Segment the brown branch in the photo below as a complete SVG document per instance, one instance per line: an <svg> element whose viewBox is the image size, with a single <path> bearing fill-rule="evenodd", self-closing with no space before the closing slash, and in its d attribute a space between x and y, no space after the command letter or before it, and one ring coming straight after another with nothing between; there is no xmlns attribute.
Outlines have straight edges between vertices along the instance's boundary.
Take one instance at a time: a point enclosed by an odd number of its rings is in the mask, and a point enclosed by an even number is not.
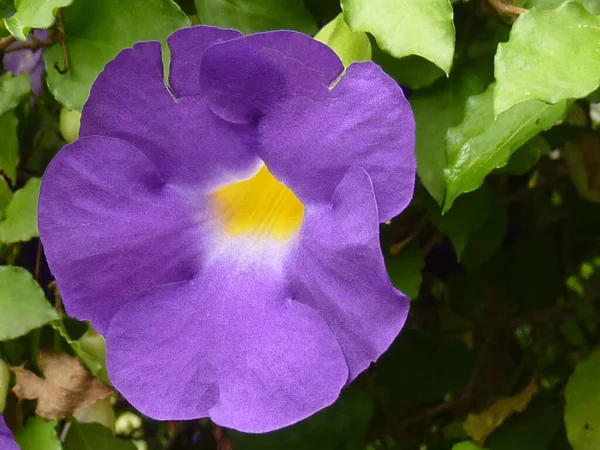
<svg viewBox="0 0 600 450"><path fill-rule="evenodd" d="M213 430L213 434L215 439L217 443L217 450L233 450L233 445L231 440L224 429L218 425L214 424Z"/></svg>
<svg viewBox="0 0 600 450"><path fill-rule="evenodd" d="M4 52L7 47L14 42L15 42L15 38L12 36L7 36L9 37L0 38L0 52Z"/></svg>
<svg viewBox="0 0 600 450"><path fill-rule="evenodd" d="M0 53L9 53L24 50L38 51L41 48L45 48L49 47L53 45L57 42L55 38L51 37L43 40L40 40L34 37L31 38L26 42L19 43L12 45L15 42L14 37L11 41L9 36L6 38L0 39Z"/></svg>
<svg viewBox="0 0 600 450"><path fill-rule="evenodd" d="M70 65L69 60L69 56L66 44L65 37L65 32L63 18L62 8L60 8L57 13L56 20L57 18L57 29L58 41L61 47L63 56L63 65L61 68L58 61L54 61L53 66L60 74L65 74L69 71Z"/></svg>
<svg viewBox="0 0 600 450"><path fill-rule="evenodd" d="M489 4L501 15L508 15L517 16L526 12L528 10L514 5L506 3L502 0L488 0Z"/></svg>

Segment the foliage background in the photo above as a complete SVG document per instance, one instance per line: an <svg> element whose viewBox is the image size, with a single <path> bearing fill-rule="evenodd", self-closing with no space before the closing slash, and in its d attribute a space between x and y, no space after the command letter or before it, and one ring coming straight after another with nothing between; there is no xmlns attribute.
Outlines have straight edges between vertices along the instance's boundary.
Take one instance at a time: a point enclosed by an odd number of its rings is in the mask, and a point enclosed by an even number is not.
<svg viewBox="0 0 600 450"><path fill-rule="evenodd" d="M43 93L33 100L28 76L1 72L0 83L0 407L23 450L134 449L306 449L591 450L600 448L600 336L597 299L600 293L600 93L600 1L516 0L514 4L493 0L336 0L11 0L0 0L0 52L43 48L47 71ZM36 416L33 400L19 400L12 390L16 379L7 367L23 365L40 374L37 358L40 350L52 348L76 356L91 373L106 380L102 338L64 313L37 236L36 205L40 178L53 155L77 134L78 114L98 73L117 52L139 40L164 40L175 29L197 23L236 28L245 33L292 28L318 37L337 51L345 63L372 58L405 89L416 116L419 183L411 206L400 216L381 226L381 240L392 282L412 298L412 309L406 328L386 354L345 392L333 406L294 426L266 435L246 435L214 427L207 420L159 423L140 416L118 395L97 404L92 411L51 421ZM27 39L32 28L50 28L47 40Z"/></svg>

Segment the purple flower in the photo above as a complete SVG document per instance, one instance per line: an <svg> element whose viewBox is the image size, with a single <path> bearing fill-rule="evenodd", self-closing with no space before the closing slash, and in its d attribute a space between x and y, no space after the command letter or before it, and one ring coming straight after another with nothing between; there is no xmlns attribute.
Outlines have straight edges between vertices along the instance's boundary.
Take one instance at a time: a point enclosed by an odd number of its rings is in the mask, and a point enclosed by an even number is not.
<svg viewBox="0 0 600 450"><path fill-rule="evenodd" d="M0 413L0 449L5 450L19 450L19 447L17 445L11 432L6 425L5 420L4 422L4 417Z"/></svg>
<svg viewBox="0 0 600 450"><path fill-rule="evenodd" d="M41 48L35 51L28 50L28 49L5 53L3 57L3 65L6 70L15 74L29 73L32 91L37 97L41 94L43 87L43 77L45 70L45 65L42 56L43 50ZM36 29L29 37L29 41L33 38L40 40L46 40L48 37L48 31L43 29ZM8 47L21 44L17 42Z"/></svg>
<svg viewBox="0 0 600 450"><path fill-rule="evenodd" d="M352 64L343 75L342 61L326 46L298 32L280 31L243 36L237 31L201 26L179 30L169 37L171 56L169 88L165 88L160 43L144 42L120 53L97 79L82 113L80 139L65 147L48 167L40 190L39 227L49 263L70 314L89 321L106 336L109 374L114 385L137 409L156 419L189 419L207 416L221 425L249 432L264 432L295 423L334 402L341 390L386 350L404 325L409 300L390 285L380 249L378 224L399 214L411 200L415 176L414 123L409 104L397 84L371 62Z"/></svg>

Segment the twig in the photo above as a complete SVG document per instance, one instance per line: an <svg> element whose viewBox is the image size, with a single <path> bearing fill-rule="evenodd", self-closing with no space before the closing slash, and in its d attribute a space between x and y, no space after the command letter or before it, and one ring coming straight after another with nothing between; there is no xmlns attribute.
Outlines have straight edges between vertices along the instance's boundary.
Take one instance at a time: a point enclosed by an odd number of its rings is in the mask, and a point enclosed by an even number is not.
<svg viewBox="0 0 600 450"><path fill-rule="evenodd" d="M514 5L506 3L502 0L488 0L489 4L501 15L510 15L517 16L526 12L528 10Z"/></svg>
<svg viewBox="0 0 600 450"><path fill-rule="evenodd" d="M32 37L29 41L16 44L9 47L9 45L14 43L16 41L13 39L9 41L10 37L0 39L0 53L10 53L23 50L27 50L36 51L41 48L45 48L49 47L53 45L57 42L54 36L43 40Z"/></svg>
<svg viewBox="0 0 600 450"><path fill-rule="evenodd" d="M69 60L69 56L65 40L65 32L63 19L62 8L60 8L57 13L57 21L58 41L61 47L63 56L63 65L61 68L58 61L54 61L53 66L60 74L65 74L69 71L70 65Z"/></svg>
<svg viewBox="0 0 600 450"><path fill-rule="evenodd" d="M38 237L38 243L36 255L36 259L35 272L34 276L36 281L39 281L41 269L42 259L42 244L40 239Z"/></svg>
<svg viewBox="0 0 600 450"><path fill-rule="evenodd" d="M233 446L231 440L224 429L218 425L214 424L213 430L213 434L215 439L217 443L217 450L233 450Z"/></svg>
<svg viewBox="0 0 600 450"><path fill-rule="evenodd" d="M0 52L4 52L7 47L14 42L15 42L15 38L12 36L7 36L9 37L0 38Z"/></svg>

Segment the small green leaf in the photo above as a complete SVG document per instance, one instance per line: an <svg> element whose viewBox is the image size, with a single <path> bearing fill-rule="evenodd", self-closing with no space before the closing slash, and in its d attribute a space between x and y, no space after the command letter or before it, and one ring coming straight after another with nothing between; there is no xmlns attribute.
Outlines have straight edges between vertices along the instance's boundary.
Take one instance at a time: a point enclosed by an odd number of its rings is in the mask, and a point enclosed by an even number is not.
<svg viewBox="0 0 600 450"><path fill-rule="evenodd" d="M7 207L5 213L5 219L0 222L0 242L5 243L12 243L26 241L39 236L37 224L37 204L41 180L40 178L31 178L22 188L16 191L13 195L10 203Z"/></svg>
<svg viewBox="0 0 600 450"><path fill-rule="evenodd" d="M2 149L0 152L0 169L6 173L7 177L14 182L16 179L16 172L20 157L19 152L19 145L17 131L18 120L14 113L8 112L0 116L0 148Z"/></svg>
<svg viewBox="0 0 600 450"><path fill-rule="evenodd" d="M15 439L22 450L62 450L62 446L55 429L57 421L49 421L38 416L35 416L28 420L24 427L16 431L15 435Z"/></svg>
<svg viewBox="0 0 600 450"><path fill-rule="evenodd" d="M8 393L9 389L10 381L10 372L8 364L4 360L0 359L0 414L4 411L6 401L6 397Z"/></svg>
<svg viewBox="0 0 600 450"><path fill-rule="evenodd" d="M452 448L452 450L484 450L484 449L471 441L461 441L463 442L456 443Z"/></svg>
<svg viewBox="0 0 600 450"><path fill-rule="evenodd" d="M444 206L444 212L449 210L458 195L477 189L491 171L505 165L516 150L540 132L553 126L565 116L568 105L566 100L554 105L535 100L530 100L514 107L495 118L493 110L493 94L494 86L490 85L484 93L468 98L464 120L460 125L448 131L446 142L447 167L444 172L447 190Z"/></svg>
<svg viewBox="0 0 600 450"><path fill-rule="evenodd" d="M353 31L362 31L372 33L381 48L397 58L413 55L417 55L429 60L438 66L448 75L451 68L454 54L455 36L452 5L449 0L403 0L400 4L395 0L342 0L341 4L347 22Z"/></svg>
<svg viewBox="0 0 600 450"><path fill-rule="evenodd" d="M11 190L5 179L2 177L0 177L0 221L4 220L6 212L6 209L10 203L13 195Z"/></svg>
<svg viewBox="0 0 600 450"><path fill-rule="evenodd" d="M195 0L198 17L202 24L217 26L223 28L234 28L245 34L281 29L290 29L300 31L313 36L317 31L316 23L301 0Z"/></svg>
<svg viewBox="0 0 600 450"><path fill-rule="evenodd" d="M68 6L72 4L74 0L21 0L18 4L14 15L9 18L4 19L4 23L8 31L17 39L25 42L29 33L32 28L36 28L45 29L50 27L54 24L56 11L60 8Z"/></svg>
<svg viewBox="0 0 600 450"><path fill-rule="evenodd" d="M108 378L105 365L105 349L103 354L99 354L100 352L93 354L89 351L90 345L83 346L81 340L75 340L71 339L61 320L58 320L51 323L52 328L58 332L65 340L69 345L85 367L89 370L92 375L100 377L105 383L110 384ZM103 340L102 336L98 335Z"/></svg>
<svg viewBox="0 0 600 450"><path fill-rule="evenodd" d="M339 15L320 30L314 38L326 44L335 51L342 61L345 67L349 66L353 62L370 60L372 52L370 42L368 36L362 32L352 32L344 20L344 16L341 12Z"/></svg>
<svg viewBox="0 0 600 450"><path fill-rule="evenodd" d="M30 91L30 82L28 74L14 75L7 73L0 77L0 116L18 106L21 101L29 95Z"/></svg>
<svg viewBox="0 0 600 450"><path fill-rule="evenodd" d="M71 424L67 435L64 442L64 450L136 450L136 446L130 441L117 438L113 434L109 429L97 423L80 423L74 420Z"/></svg>
<svg viewBox="0 0 600 450"><path fill-rule="evenodd" d="M139 41L157 40L163 42L176 29L190 25L189 19L172 0L83 0L75 2L71 7L64 10L63 16L66 32L66 45L69 50L70 68L66 74L61 74L55 70L48 70L47 75L47 82L50 90L57 100L69 109L81 111L83 106L89 95L91 86L108 61L114 58L122 49L129 47ZM63 57L60 46L54 46L43 52L47 66L51 67L54 61L61 61Z"/></svg>
<svg viewBox="0 0 600 450"><path fill-rule="evenodd" d="M425 264L423 255L421 249L415 244L411 244L402 249L398 255L387 257L385 261L390 280L395 287L411 299L415 299L418 295L422 279L422 270Z"/></svg>
<svg viewBox="0 0 600 450"><path fill-rule="evenodd" d="M577 365L567 384L565 392L565 410L564 415L568 438L574 450L591 450L600 448L600 351L597 350Z"/></svg>
<svg viewBox="0 0 600 450"><path fill-rule="evenodd" d="M530 99L535 99L550 103L555 103L567 99L585 97L600 86L600 59L597 52L600 47L600 17L593 16L581 4L568 2L553 11L549 11L534 9L520 16L513 26L508 42L499 44L495 60L495 75L497 82L495 90L494 109L496 114L500 114L515 105Z"/></svg>
<svg viewBox="0 0 600 450"><path fill-rule="evenodd" d="M45 297L41 288L28 271L22 268L14 266L0 266L0 312L0 341L12 339L26 334L30 331L58 318L57 314Z"/></svg>
<svg viewBox="0 0 600 450"><path fill-rule="evenodd" d="M464 117L465 103L468 97L483 92L491 79L491 73L485 64L485 68L481 65L470 65L460 69L450 78L427 89L415 92L411 95L410 102L415 116L416 128L416 144L417 170L420 180L431 195L440 205L443 201L446 189L445 185L444 170L446 166L446 156L445 149L447 132L449 128L458 125Z"/></svg>

